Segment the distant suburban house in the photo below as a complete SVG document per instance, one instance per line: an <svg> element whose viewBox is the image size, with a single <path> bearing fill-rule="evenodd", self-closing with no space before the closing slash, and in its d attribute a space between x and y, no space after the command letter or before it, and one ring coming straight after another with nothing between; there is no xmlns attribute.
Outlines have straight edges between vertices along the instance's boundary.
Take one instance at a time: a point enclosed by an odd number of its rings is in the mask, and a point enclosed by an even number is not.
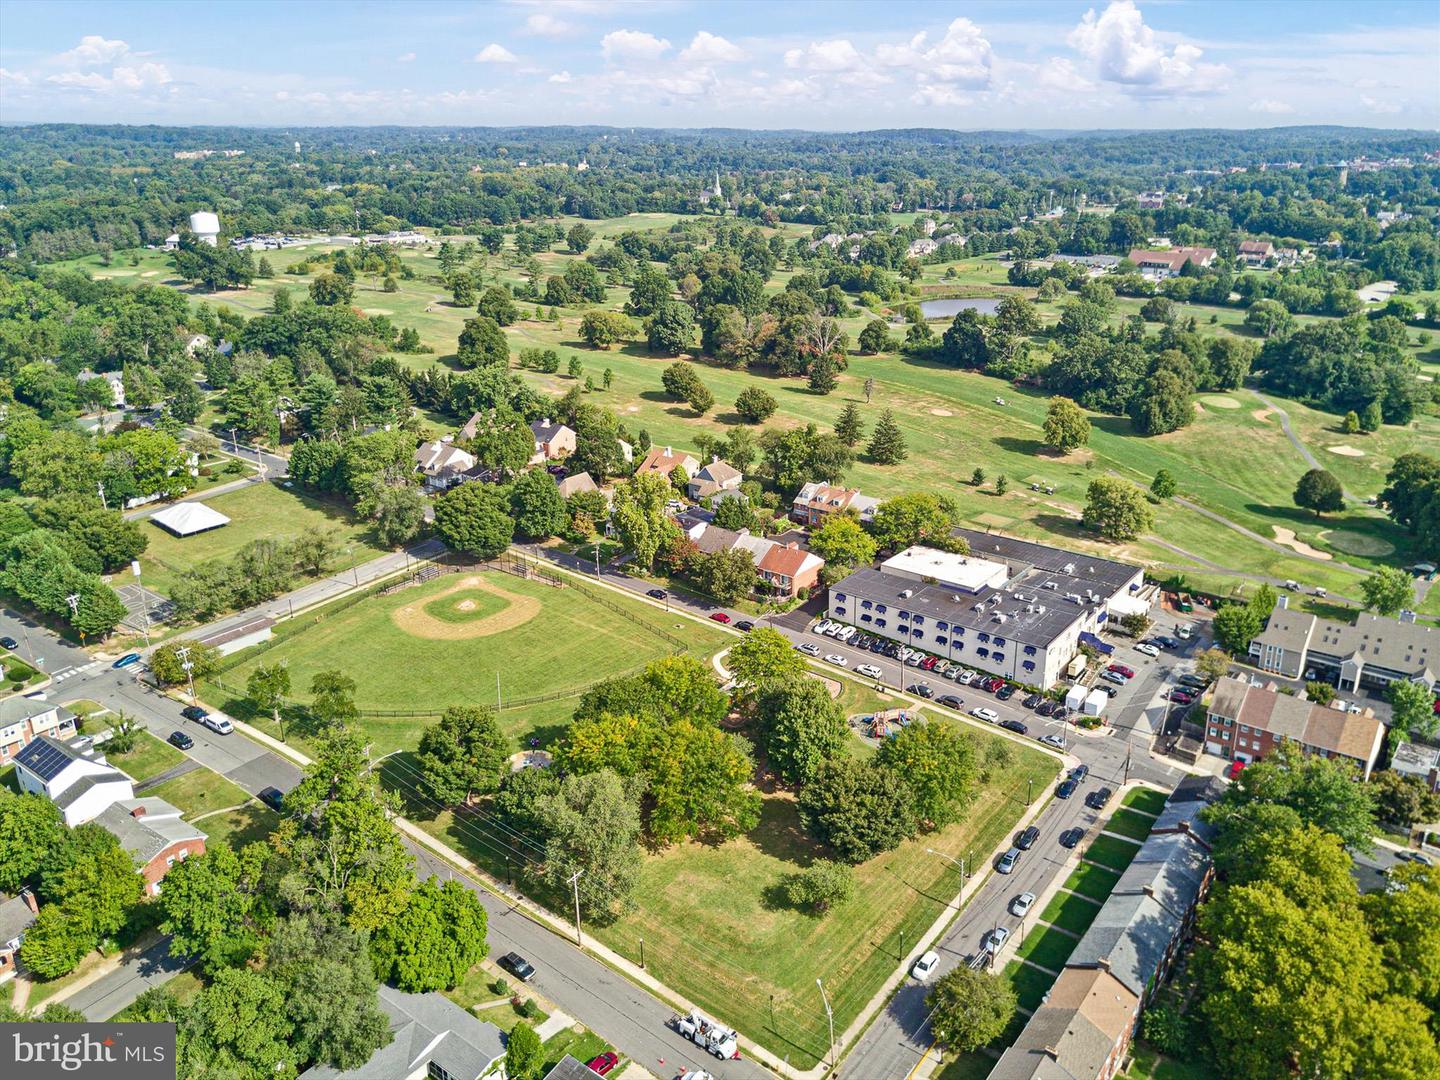
<svg viewBox="0 0 1440 1080"><path fill-rule="evenodd" d="M1238 257L1248 266L1255 267L1262 266L1268 260L1275 256L1275 248L1273 244L1267 241L1242 241L1238 246Z"/></svg>
<svg viewBox="0 0 1440 1080"><path fill-rule="evenodd" d="M687 477L693 476L700 467L700 462L693 456L683 451L677 452L668 446L662 447L652 446L635 470L635 475L655 474L668 478L675 468L683 468Z"/></svg>
<svg viewBox="0 0 1440 1080"><path fill-rule="evenodd" d="M818 527L831 515L850 511L856 514L861 522L870 522L881 500L862 495L859 490L840 487L820 482L805 483L792 501L791 518L810 528Z"/></svg>
<svg viewBox="0 0 1440 1080"><path fill-rule="evenodd" d="M582 492L597 491L598 487L588 472L582 472L569 476L556 479L557 486L562 497L566 498Z"/></svg>
<svg viewBox="0 0 1440 1080"><path fill-rule="evenodd" d="M424 487L428 491L443 491L461 482L466 474L477 466L476 457L447 439L439 439L423 444L415 450L414 458L417 470L422 474Z"/></svg>
<svg viewBox="0 0 1440 1080"><path fill-rule="evenodd" d="M939 247L939 242L928 237L918 238L910 242L907 248L907 257L923 257L934 253Z"/></svg>
<svg viewBox="0 0 1440 1080"><path fill-rule="evenodd" d="M61 740L68 739L77 733L77 721L74 713L60 706L37 699L17 695L0 700L0 766L7 765L22 748L42 734Z"/></svg>
<svg viewBox="0 0 1440 1080"><path fill-rule="evenodd" d="M1256 667L1293 679L1330 679L1344 691L1363 687L1379 690L1398 679L1420 682L1433 689L1440 669L1440 629L1417 622L1414 612L1402 611L1398 619L1362 611L1352 625L1332 621L1289 607L1287 596L1280 596L1264 630L1250 642L1248 653Z"/></svg>
<svg viewBox="0 0 1440 1080"><path fill-rule="evenodd" d="M534 452L530 460L530 464L539 464L545 461L552 461L574 454L576 447L576 432L561 422L546 418L541 420L533 421L529 424L534 437Z"/></svg>
<svg viewBox="0 0 1440 1080"><path fill-rule="evenodd" d="M1150 191L1140 193L1137 198L1139 208L1151 210L1162 209L1165 203L1166 193L1162 191Z"/></svg>
<svg viewBox="0 0 1440 1080"><path fill-rule="evenodd" d="M1307 753L1347 760L1356 765L1364 779L1369 780L1385 742L1385 726L1369 708L1355 714L1335 703L1323 705L1305 699L1303 691L1296 695L1282 694L1276 685L1254 686L1247 677L1226 677L1218 682L1207 711L1204 751L1231 760L1247 762L1261 759L1283 742L1292 741Z"/></svg>
<svg viewBox="0 0 1440 1080"><path fill-rule="evenodd" d="M1401 775L1418 777L1433 792L1440 792L1440 748L1412 742L1404 742L1394 748L1390 768Z"/></svg>
<svg viewBox="0 0 1440 1080"><path fill-rule="evenodd" d="M105 756L84 737L66 742L41 735L15 756L16 779L21 792L47 797L59 808L66 826L73 827L93 821L113 834L132 857L150 895L158 894L160 881L171 865L192 855L204 854L206 834L181 818L181 810L161 799L135 797L132 778L106 761Z"/></svg>
<svg viewBox="0 0 1440 1080"><path fill-rule="evenodd" d="M686 489L688 497L695 502L709 503L715 496L728 491L738 491L744 478L743 473L726 462L714 457L710 462L691 475Z"/></svg>
<svg viewBox="0 0 1440 1080"><path fill-rule="evenodd" d="M22 889L14 898L0 893L0 984L14 977L16 973L16 958L26 930L33 924L38 914L38 906L33 893L28 889Z"/></svg>
<svg viewBox="0 0 1440 1080"><path fill-rule="evenodd" d="M104 379L110 387L113 405L118 408L124 408L126 403L122 372L110 372L98 373L88 370L83 370L76 377L77 382L85 382L95 379Z"/></svg>
<svg viewBox="0 0 1440 1080"><path fill-rule="evenodd" d="M794 598L802 590L813 590L819 585L819 575L825 564L823 559L803 548L793 539L782 542L751 534L748 529L729 530L686 515L685 535L694 542L702 555L742 549L746 551L755 563L766 595Z"/></svg>
<svg viewBox="0 0 1440 1080"><path fill-rule="evenodd" d="M316 1066L301 1074L299 1080L446 1080L477 1080L505 1056L504 1036L500 1029L475 1017L439 993L409 994L384 985L378 987L379 1005L389 1019L390 1042L375 1051L367 1062L353 1069L339 1069L327 1064Z"/></svg>
<svg viewBox="0 0 1440 1080"><path fill-rule="evenodd" d="M1169 278L1179 274L1187 262L1203 268L1211 265L1216 257L1215 249L1183 246L1160 250L1132 249L1127 257L1139 268L1142 275L1157 279Z"/></svg>
<svg viewBox="0 0 1440 1080"><path fill-rule="evenodd" d="M467 442L472 441L478 433L481 422L485 419L485 413L477 410L469 419L458 433L458 440Z"/></svg>
<svg viewBox="0 0 1440 1080"><path fill-rule="evenodd" d="M161 890L161 881L176 862L204 854L207 835L192 824L183 820L179 809L165 800L156 798L139 798L115 801L92 820L114 836L131 857L144 881L147 893L157 895Z"/></svg>
<svg viewBox="0 0 1440 1080"><path fill-rule="evenodd" d="M558 1061L544 1076L541 1080L594 1080L597 1074L586 1065L568 1054Z"/></svg>

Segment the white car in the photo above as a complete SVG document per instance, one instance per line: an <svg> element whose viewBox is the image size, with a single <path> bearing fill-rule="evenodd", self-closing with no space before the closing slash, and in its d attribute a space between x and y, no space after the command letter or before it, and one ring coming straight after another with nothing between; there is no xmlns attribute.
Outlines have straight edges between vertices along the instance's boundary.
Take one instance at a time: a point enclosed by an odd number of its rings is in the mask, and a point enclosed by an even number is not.
<svg viewBox="0 0 1440 1080"><path fill-rule="evenodd" d="M856 628L852 626L842 626L835 635L836 639L845 642L849 642L858 632Z"/></svg>
<svg viewBox="0 0 1440 1080"><path fill-rule="evenodd" d="M914 964L911 971L912 976L919 982L926 982L938 966L940 958L937 952L931 950L923 954Z"/></svg>
<svg viewBox="0 0 1440 1080"><path fill-rule="evenodd" d="M991 709L984 707L977 707L971 710L971 715L989 723L996 723L999 719L998 713Z"/></svg>
<svg viewBox="0 0 1440 1080"><path fill-rule="evenodd" d="M848 659L842 655L833 653L824 655L824 660L828 663L841 667L848 667Z"/></svg>
<svg viewBox="0 0 1440 1080"><path fill-rule="evenodd" d="M912 652L905 660L906 666L918 667L920 663L925 659L924 654L918 652Z"/></svg>
<svg viewBox="0 0 1440 1080"><path fill-rule="evenodd" d="M1009 906L1010 913L1018 917L1024 917L1036 901L1036 895L1030 892L1024 892L1014 897Z"/></svg>
<svg viewBox="0 0 1440 1080"><path fill-rule="evenodd" d="M1006 927L1001 926L993 929L986 937L982 948L989 952L998 953L1003 947L1010 935L1010 930Z"/></svg>
<svg viewBox="0 0 1440 1080"><path fill-rule="evenodd" d="M1153 658L1159 656L1160 651L1156 646L1142 641L1134 646L1134 651Z"/></svg>
<svg viewBox="0 0 1440 1080"><path fill-rule="evenodd" d="M1063 749L1065 745L1065 741L1062 736L1054 734L1048 734L1038 739L1042 743L1059 749Z"/></svg>
<svg viewBox="0 0 1440 1080"><path fill-rule="evenodd" d="M826 635L835 624L827 619L818 623L812 628L814 633L821 635Z"/></svg>
<svg viewBox="0 0 1440 1080"><path fill-rule="evenodd" d="M881 677L883 673L879 667L867 664L856 667L856 673L868 678L873 678L877 679Z"/></svg>
<svg viewBox="0 0 1440 1080"><path fill-rule="evenodd" d="M970 685L977 674L969 669L964 669L956 676L955 680L958 684L965 685Z"/></svg>
<svg viewBox="0 0 1440 1080"><path fill-rule="evenodd" d="M843 629L845 629L844 625L838 622L833 622L824 632L826 636L837 637Z"/></svg>
<svg viewBox="0 0 1440 1080"><path fill-rule="evenodd" d="M820 656L820 647L813 643L806 642L796 646L797 650L808 656Z"/></svg>
<svg viewBox="0 0 1440 1080"><path fill-rule="evenodd" d="M209 714L203 718L203 725L214 732L221 735L229 735L233 733L234 728L230 720L226 717Z"/></svg>

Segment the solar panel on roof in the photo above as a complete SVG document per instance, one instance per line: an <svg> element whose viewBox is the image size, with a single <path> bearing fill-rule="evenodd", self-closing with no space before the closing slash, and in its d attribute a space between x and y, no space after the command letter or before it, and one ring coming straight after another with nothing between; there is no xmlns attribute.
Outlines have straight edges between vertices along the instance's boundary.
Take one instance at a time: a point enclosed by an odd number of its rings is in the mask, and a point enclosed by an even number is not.
<svg viewBox="0 0 1440 1080"><path fill-rule="evenodd" d="M47 782L59 774L70 760L68 755L41 739L37 739L25 747L15 760L20 763L43 780Z"/></svg>

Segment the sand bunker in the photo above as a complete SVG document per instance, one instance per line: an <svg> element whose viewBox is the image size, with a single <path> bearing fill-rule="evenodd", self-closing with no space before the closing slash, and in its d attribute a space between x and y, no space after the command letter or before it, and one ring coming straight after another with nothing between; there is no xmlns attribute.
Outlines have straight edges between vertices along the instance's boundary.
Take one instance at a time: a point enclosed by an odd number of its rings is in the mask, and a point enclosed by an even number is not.
<svg viewBox="0 0 1440 1080"><path fill-rule="evenodd" d="M1333 558L1332 554L1317 549L1298 539L1293 530L1277 526L1272 526L1276 542L1289 548L1304 556L1327 561Z"/></svg>
<svg viewBox="0 0 1440 1080"><path fill-rule="evenodd" d="M929 411L930 414L938 417L951 417L955 414L951 411L943 408L931 408Z"/></svg>
<svg viewBox="0 0 1440 1080"><path fill-rule="evenodd" d="M1377 557L1388 556L1395 551L1394 545L1380 538L1347 530L1330 530L1319 534L1327 543L1343 552L1360 556Z"/></svg>
<svg viewBox="0 0 1440 1080"><path fill-rule="evenodd" d="M146 278L157 276L160 272L156 270L149 270L149 271L142 272L140 276Z"/></svg>
<svg viewBox="0 0 1440 1080"><path fill-rule="evenodd" d="M428 614L421 603L410 604L392 612L392 620L403 631L415 637L433 640L459 640L495 635L522 625L540 613L541 605L538 599L513 593L493 583L480 574L462 578L454 584L426 600L427 604L457 592L477 589L497 596L508 602L508 606L491 615L478 618L472 622L448 622ZM476 602L466 599L456 604L457 610L466 611L475 610Z"/></svg>
<svg viewBox="0 0 1440 1080"><path fill-rule="evenodd" d="M1198 400L1193 402L1193 408L1196 413L1203 414L1207 411Z"/></svg>
<svg viewBox="0 0 1440 1080"><path fill-rule="evenodd" d="M1263 408L1252 411L1252 416L1255 420L1268 423L1270 417L1274 414L1274 410L1269 408Z"/></svg>
<svg viewBox="0 0 1440 1080"><path fill-rule="evenodd" d="M1329 452L1346 457L1358 458L1366 456L1365 452L1356 448L1346 445L1340 445L1326 448Z"/></svg>
<svg viewBox="0 0 1440 1080"><path fill-rule="evenodd" d="M1222 409L1238 409L1242 406L1238 400L1232 397L1221 395L1207 395L1202 399L1205 404L1212 407Z"/></svg>

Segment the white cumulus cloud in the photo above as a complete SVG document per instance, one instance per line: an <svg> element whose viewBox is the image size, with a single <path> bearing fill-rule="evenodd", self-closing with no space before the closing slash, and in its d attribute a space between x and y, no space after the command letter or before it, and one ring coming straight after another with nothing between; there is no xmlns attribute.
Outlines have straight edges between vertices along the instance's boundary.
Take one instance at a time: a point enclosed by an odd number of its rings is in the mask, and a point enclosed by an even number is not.
<svg viewBox="0 0 1440 1080"><path fill-rule="evenodd" d="M1220 89L1231 72L1224 65L1201 63L1202 50L1194 45L1182 43L1167 49L1145 23L1133 0L1113 0L1102 14L1090 9L1067 38L1067 43L1091 63L1098 79L1124 85L1138 93L1161 94L1205 93Z"/></svg>
<svg viewBox="0 0 1440 1080"><path fill-rule="evenodd" d="M783 56L788 67L817 72L841 72L858 70L865 65L865 58L848 39L832 39L832 40L812 42L803 49L797 48L788 50Z"/></svg>
<svg viewBox="0 0 1440 1080"><path fill-rule="evenodd" d="M1278 115L1293 113L1295 111L1293 106L1281 101L1273 99L1260 99L1253 102L1249 107L1249 111L1259 113Z"/></svg>
<svg viewBox="0 0 1440 1080"><path fill-rule="evenodd" d="M569 34L575 29L572 24L545 13L535 13L526 18L525 31L531 35L557 37Z"/></svg>
<svg viewBox="0 0 1440 1080"><path fill-rule="evenodd" d="M481 63L508 64L516 63L518 59L513 53L501 45L492 42L479 51L474 57L474 62Z"/></svg>
<svg viewBox="0 0 1440 1080"><path fill-rule="evenodd" d="M601 40L602 52L606 59L612 61L628 59L650 61L658 59L672 46L667 39L658 38L647 32L623 29L607 33Z"/></svg>
<svg viewBox="0 0 1440 1080"><path fill-rule="evenodd" d="M75 48L59 55L58 61L69 66L80 68L94 68L112 62L128 53L130 49L125 41L117 39L107 39L100 35L85 35Z"/></svg>
<svg viewBox="0 0 1440 1080"><path fill-rule="evenodd" d="M565 84L571 82L573 78L568 70L562 70L549 76L548 82L556 84Z"/></svg>
<svg viewBox="0 0 1440 1080"><path fill-rule="evenodd" d="M7 82L17 86L29 86L31 81L28 75L17 71L10 71L0 66L0 83Z"/></svg>
<svg viewBox="0 0 1440 1080"><path fill-rule="evenodd" d="M726 63L743 61L745 53L737 46L723 37L701 30L695 36L690 43L679 55L679 61L687 63Z"/></svg>

